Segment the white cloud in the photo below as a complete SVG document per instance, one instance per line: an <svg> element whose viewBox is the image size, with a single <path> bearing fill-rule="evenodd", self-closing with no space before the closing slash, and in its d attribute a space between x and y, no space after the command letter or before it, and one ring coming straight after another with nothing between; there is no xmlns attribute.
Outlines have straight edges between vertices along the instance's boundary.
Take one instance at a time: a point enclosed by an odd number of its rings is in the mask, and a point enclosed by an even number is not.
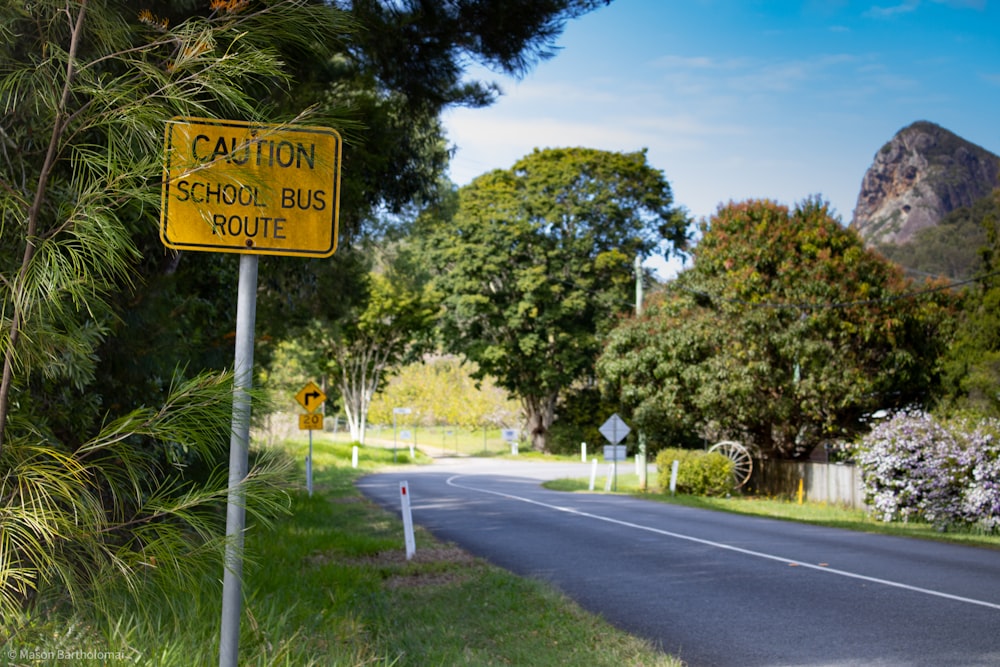
<svg viewBox="0 0 1000 667"><path fill-rule="evenodd" d="M879 6L873 6L863 14L867 17L881 19L909 13L914 11L918 8L920 4L919 0L907 0L901 4L887 7Z"/></svg>
<svg viewBox="0 0 1000 667"><path fill-rule="evenodd" d="M730 58L722 59L705 56L684 56L673 54L668 54L655 59L651 64L655 68L710 70L727 70L739 68L746 66L748 60L740 58Z"/></svg>
<svg viewBox="0 0 1000 667"><path fill-rule="evenodd" d="M841 53L832 53L803 58L766 60L757 58L742 58L714 59L703 56L666 55L653 62L655 68L668 72L664 80L675 95L706 95L712 93L731 95L736 92L741 95L785 93L812 86L819 77L860 61L856 55Z"/></svg>
<svg viewBox="0 0 1000 667"><path fill-rule="evenodd" d="M984 10L986 6L986 0L931 0L934 2L940 4L944 4L950 7L964 9L969 9Z"/></svg>
<svg viewBox="0 0 1000 667"><path fill-rule="evenodd" d="M910 13L918 9L921 4L920 0L905 0L901 4L890 6L873 6L864 13L864 17L882 19ZM940 4L955 9L973 9L983 11L986 7L986 0L930 0L936 4Z"/></svg>

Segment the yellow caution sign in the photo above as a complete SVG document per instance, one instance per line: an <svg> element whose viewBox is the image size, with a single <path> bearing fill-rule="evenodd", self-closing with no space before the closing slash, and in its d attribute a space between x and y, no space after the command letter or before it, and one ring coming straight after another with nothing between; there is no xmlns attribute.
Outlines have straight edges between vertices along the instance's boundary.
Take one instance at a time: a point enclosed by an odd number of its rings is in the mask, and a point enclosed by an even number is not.
<svg viewBox="0 0 1000 667"><path fill-rule="evenodd" d="M306 410L311 413L318 409L323 405L327 398L324 392L315 383L311 381L297 393L295 397L297 402Z"/></svg>
<svg viewBox="0 0 1000 667"><path fill-rule="evenodd" d="M307 127L192 118L173 118L165 129L165 157L161 198L160 240L167 246L175 249L293 256L328 257L336 251L338 230L341 139L336 130L320 127Z"/></svg>

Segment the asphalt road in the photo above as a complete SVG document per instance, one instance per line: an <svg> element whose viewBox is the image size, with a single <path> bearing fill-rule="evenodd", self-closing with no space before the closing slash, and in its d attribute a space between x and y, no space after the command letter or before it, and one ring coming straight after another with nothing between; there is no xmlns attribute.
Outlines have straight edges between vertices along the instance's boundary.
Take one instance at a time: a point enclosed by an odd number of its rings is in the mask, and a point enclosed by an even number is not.
<svg viewBox="0 0 1000 667"><path fill-rule="evenodd" d="M360 491L398 514L400 506L399 481L407 480L414 521L440 537L513 572L550 582L584 606L626 631L645 638L694 667L889 666L1000 666L1000 555L998 551L860 533L693 509L613 495L551 492L540 487L540 479L589 476L587 464L528 464L498 460L448 459L431 466L369 476L359 481Z"/></svg>

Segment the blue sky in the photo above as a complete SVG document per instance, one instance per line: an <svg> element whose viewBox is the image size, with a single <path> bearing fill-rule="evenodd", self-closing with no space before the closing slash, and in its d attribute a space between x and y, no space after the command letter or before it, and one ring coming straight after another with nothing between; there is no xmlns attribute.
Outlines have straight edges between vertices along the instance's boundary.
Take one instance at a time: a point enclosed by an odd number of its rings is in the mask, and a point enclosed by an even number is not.
<svg viewBox="0 0 1000 667"><path fill-rule="evenodd" d="M769 198L790 205L817 193L830 202L845 224L850 222L863 176L878 149L900 129L917 120L930 120L1000 155L1000 4L986 0L887 0L883 3L817 0L803 2L716 0L615 0L609 5L568 23L555 57L539 64L520 81L473 68L471 75L499 82L505 94L490 108L451 110L443 117L450 141L457 149L450 176L459 186L492 169L507 168L536 147L581 146L618 151L648 150L649 164L663 171L673 188L675 202L697 218L711 215L721 203L749 198Z"/></svg>

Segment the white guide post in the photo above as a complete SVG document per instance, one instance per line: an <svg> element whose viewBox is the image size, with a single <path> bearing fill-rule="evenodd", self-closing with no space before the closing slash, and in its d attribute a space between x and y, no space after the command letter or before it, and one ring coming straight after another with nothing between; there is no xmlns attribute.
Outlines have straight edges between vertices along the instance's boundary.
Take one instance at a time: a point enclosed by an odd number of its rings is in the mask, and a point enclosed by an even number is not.
<svg viewBox="0 0 1000 667"><path fill-rule="evenodd" d="M400 488L402 515L404 527L404 538L407 560L410 560L415 553L415 544L411 505L407 481L400 481Z"/></svg>

